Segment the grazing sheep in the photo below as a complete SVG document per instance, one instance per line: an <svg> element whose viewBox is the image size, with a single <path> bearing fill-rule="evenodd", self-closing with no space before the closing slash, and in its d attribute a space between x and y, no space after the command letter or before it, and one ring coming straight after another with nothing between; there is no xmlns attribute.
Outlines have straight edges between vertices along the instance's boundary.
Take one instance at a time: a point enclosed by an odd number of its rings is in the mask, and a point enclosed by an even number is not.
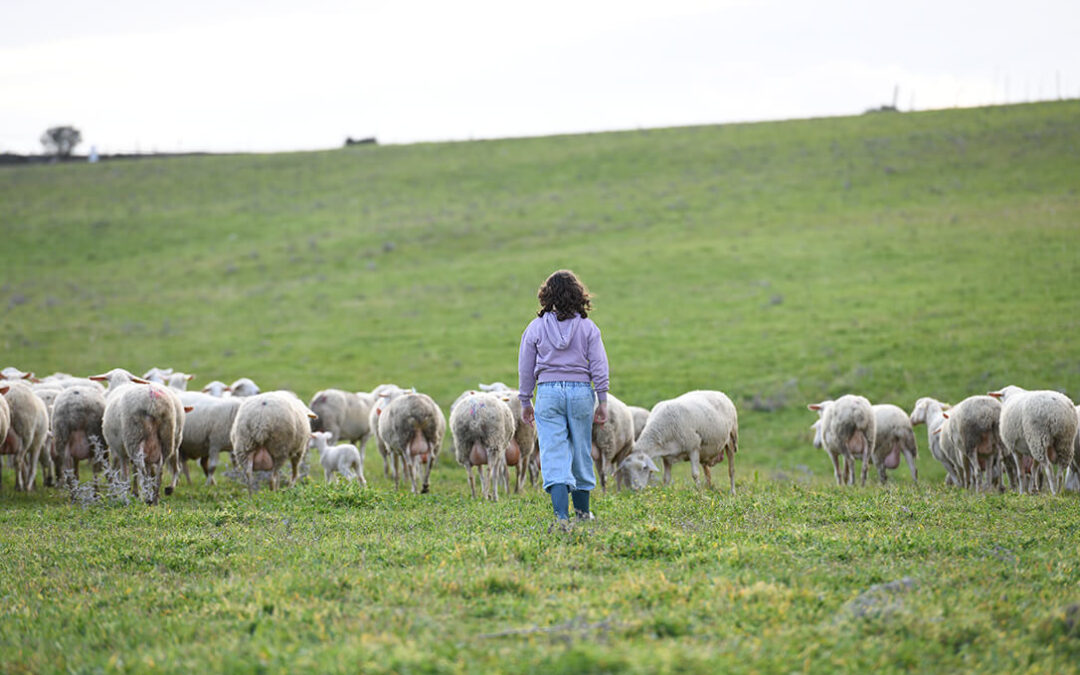
<svg viewBox="0 0 1080 675"><path fill-rule="evenodd" d="M521 419L522 405L516 389L506 389L493 392L509 407L514 419L515 428L513 436L506 452L506 464L507 472L504 476L504 483L508 485L508 467L515 466L514 493L520 492L533 464L534 459L538 460L537 432L535 425L526 423Z"/></svg>
<svg viewBox="0 0 1080 675"><path fill-rule="evenodd" d="M834 401L830 400L808 405L808 410L817 411L822 422L820 429L822 442L832 461L837 485L854 484L855 476L855 459L862 458L861 484L865 485L869 464L872 460L876 435L876 423L871 404L865 397L854 395L844 395ZM843 472L841 476L840 461L841 456L844 460Z"/></svg>
<svg viewBox="0 0 1080 675"><path fill-rule="evenodd" d="M1052 495L1057 493L1058 483L1053 467L1066 468L1072 463L1073 448L1078 422L1074 404L1060 392L1045 390L1028 391L1011 385L988 394L1002 401L1000 436L1007 451L1015 456L1030 456L1034 463L1033 472L1036 476L1041 467ZM1019 488L1023 493L1026 480L1022 474L1019 480Z"/></svg>
<svg viewBox="0 0 1080 675"><path fill-rule="evenodd" d="M310 437L310 420L316 416L298 399L284 392L269 392L245 398L236 415L230 438L233 446L234 464L243 470L252 493L255 487L253 474L255 470L271 472L270 484L271 490L277 490L278 470L288 460L291 464L292 473L288 485L293 486L298 478L300 464L304 458Z"/></svg>
<svg viewBox="0 0 1080 675"><path fill-rule="evenodd" d="M220 398L231 395L231 388L223 382L216 380L209 383L202 388L201 392L217 398Z"/></svg>
<svg viewBox="0 0 1080 675"><path fill-rule="evenodd" d="M376 448L383 460L384 470L384 477L388 479L391 477L391 466L393 469L393 475L397 475L399 470L397 458L391 454L379 431L379 419L383 410L394 399L410 391L393 384L380 384L372 390L373 401L369 415L369 425L376 442Z"/></svg>
<svg viewBox="0 0 1080 675"><path fill-rule="evenodd" d="M655 462L644 462L640 457L630 462L631 457L642 455L649 459L661 458L664 465L664 484L671 484L671 462L690 459L693 480L698 483L700 469L704 469L706 483L711 487L711 467L727 457L731 493L735 494L734 471L734 458L738 445L738 425L736 408L727 395L718 391L699 390L686 393L676 398L660 402L653 409L640 437L633 445L632 453L620 465L625 484L642 486L648 483L648 477L655 468Z"/></svg>
<svg viewBox="0 0 1080 675"><path fill-rule="evenodd" d="M360 484L366 487L366 480L363 474L363 466L361 454L354 444L341 444L329 446L332 434L326 431L313 431L311 436L319 453L320 462L324 469L324 477L326 482L330 482L332 475L336 472L346 479L354 479Z"/></svg>
<svg viewBox="0 0 1080 675"><path fill-rule="evenodd" d="M107 396L102 425L107 445L125 480L131 476L131 466L133 462L137 470L132 480L132 494L140 495L150 504L158 503L164 466L168 464L175 474L179 472L177 446L182 435L183 418L178 416L173 393L165 386L155 383L122 385L116 388L110 387L111 396Z"/></svg>
<svg viewBox="0 0 1080 675"><path fill-rule="evenodd" d="M912 424L908 413L895 405L887 404L872 405L875 422L875 435L872 458L882 484L886 483L886 470L896 469L899 465L901 454L906 459L913 482L917 482L917 446Z"/></svg>
<svg viewBox="0 0 1080 675"><path fill-rule="evenodd" d="M167 378L167 385L172 389L176 391L186 391L188 382L193 379L196 375L177 372L175 372Z"/></svg>
<svg viewBox="0 0 1080 675"><path fill-rule="evenodd" d="M66 388L56 397L51 418L51 426L56 455L55 462L55 473L60 478L70 471L69 487L78 482L79 464L82 460L90 460L96 487L100 472L105 468L103 461L107 454L103 452L95 453L95 445L103 451L107 446L103 432L103 417L106 405L106 400L102 388L95 386L75 386Z"/></svg>
<svg viewBox="0 0 1080 675"><path fill-rule="evenodd" d="M944 413L950 405L929 397L924 397L917 400L910 417L911 425L926 424L927 428L928 445L932 456L942 464L946 471L946 484L962 486L963 482L960 476L960 470L950 448L946 447L942 442L941 433L946 420Z"/></svg>
<svg viewBox="0 0 1080 675"><path fill-rule="evenodd" d="M259 394L261 390L251 379L245 377L238 379L231 384L229 388L233 396L240 397L251 397Z"/></svg>
<svg viewBox="0 0 1080 675"><path fill-rule="evenodd" d="M412 492L417 493L418 481L422 482L421 493L428 493L430 471L441 449L442 439L446 429L446 419L437 404L426 394L410 392L392 399L378 417L379 436L395 458L395 487L399 486L399 475L397 471L397 458L402 459L405 478L411 482ZM424 466L422 479L419 473Z"/></svg>
<svg viewBox="0 0 1080 675"><path fill-rule="evenodd" d="M9 380L2 383L3 393L10 410L10 423L0 453L14 455L16 476L15 483L16 491L32 491L41 454L46 445L49 428L49 420L47 406L33 391L30 385L24 380Z"/></svg>
<svg viewBox="0 0 1080 675"><path fill-rule="evenodd" d="M310 409L319 416L311 424L313 431L325 431L331 434L328 442L336 444L339 440L354 442L360 453L361 461L364 461L364 449L372 433L370 416L374 395L365 392L354 393L337 389L328 389L318 392L311 398Z"/></svg>
<svg viewBox="0 0 1080 675"><path fill-rule="evenodd" d="M1000 420L1002 405L998 400L990 396L972 396L963 400L943 413L946 420L942 427L941 440L946 452L956 463L959 475L967 488L978 489L984 478L986 483L1000 486L1001 463L1005 461L1005 451L1000 439ZM1015 465L1010 458L1007 466L1011 477Z"/></svg>
<svg viewBox="0 0 1080 675"><path fill-rule="evenodd" d="M634 429L634 438L635 442L639 438L644 427L647 422L650 413L649 409L638 406L629 406L633 421Z"/></svg>
<svg viewBox="0 0 1080 675"><path fill-rule="evenodd" d="M220 398L197 392L184 392L179 395L184 407L192 409L186 413L179 451L179 460L183 472L190 482L187 470L187 460L198 460L204 472L208 487L217 484L214 475L221 452L232 452L231 431L238 411L243 401L235 398Z"/></svg>
<svg viewBox="0 0 1080 675"><path fill-rule="evenodd" d="M513 441L515 425L512 409L500 398L490 393L470 391L461 397L451 411L449 423L453 438L455 457L460 465L466 467L471 492L475 500L476 494L473 467L486 466L480 470L482 496L493 501L498 501L498 480L506 469L508 447ZM520 461L520 452L516 459Z"/></svg>
<svg viewBox="0 0 1080 675"><path fill-rule="evenodd" d="M607 396L608 419L605 424L592 424L592 455L602 492L606 493L606 476L612 473L632 451L635 442L633 417L629 407L609 392Z"/></svg>
<svg viewBox="0 0 1080 675"><path fill-rule="evenodd" d="M635 491L643 489L649 484L652 475L660 471L650 456L640 453L630 453L619 465L615 472L616 486L620 489L624 487Z"/></svg>

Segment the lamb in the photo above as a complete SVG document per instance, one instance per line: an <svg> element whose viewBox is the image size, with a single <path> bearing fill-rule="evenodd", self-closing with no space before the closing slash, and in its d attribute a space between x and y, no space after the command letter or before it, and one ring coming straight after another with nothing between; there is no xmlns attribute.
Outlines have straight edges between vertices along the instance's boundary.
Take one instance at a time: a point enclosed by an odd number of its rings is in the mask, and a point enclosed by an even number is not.
<svg viewBox="0 0 1080 675"><path fill-rule="evenodd" d="M196 375L179 372L175 372L167 378L167 384L171 389L182 392L187 390L187 383L195 377Z"/></svg>
<svg viewBox="0 0 1080 675"><path fill-rule="evenodd" d="M202 388L201 392L218 398L231 394L231 388L223 382L216 380L209 383Z"/></svg>
<svg viewBox="0 0 1080 675"><path fill-rule="evenodd" d="M340 444L332 446L327 445L333 435L329 431L314 431L311 435L319 452L320 462L324 469L324 478L328 483L335 471L347 479L354 479L363 486L367 486L363 473L363 466L361 453L354 444Z"/></svg>
<svg viewBox="0 0 1080 675"><path fill-rule="evenodd" d="M493 501L498 501L498 483L506 470L508 449L513 440L515 424L511 408L500 398L490 393L470 391L465 393L452 408L449 422L453 438L455 457L459 463L467 469L469 483L473 498L477 498L473 470L474 466L485 466L480 471L482 496ZM520 461L520 452L515 459Z"/></svg>
<svg viewBox="0 0 1080 675"><path fill-rule="evenodd" d="M629 406L630 411L633 419L634 437L635 442L639 438L644 427L647 422L650 413L649 409L638 406Z"/></svg>
<svg viewBox="0 0 1080 675"><path fill-rule="evenodd" d="M862 457L861 485L865 485L869 463L873 455L876 436L876 421L870 402L864 397L850 394L842 396L834 401L829 400L807 405L809 410L818 412L822 423L820 428L822 443L833 463L835 477L839 485L854 484L855 475L855 458ZM842 456L844 460L843 475L841 475L840 460Z"/></svg>
<svg viewBox="0 0 1080 675"><path fill-rule="evenodd" d="M10 420L8 429L0 449L0 454L14 455L16 476L15 483L16 491L33 491L37 467L41 453L46 444L49 424L48 411L44 402L34 394L30 385L23 380L10 380L2 383L0 387L10 411Z"/></svg>
<svg viewBox="0 0 1080 675"><path fill-rule="evenodd" d="M917 400L910 417L911 425L916 425L926 423L927 427L928 444L932 456L940 462L947 472L946 483L959 486L964 484L960 476L960 470L950 448L946 447L942 442L941 434L945 421L944 412L950 408L948 404L929 397L924 397Z"/></svg>
<svg viewBox="0 0 1080 675"><path fill-rule="evenodd" d="M901 455L903 455L908 465L913 483L918 481L916 462L917 456L917 446L912 424L908 413L895 405L887 404L872 405L875 422L875 434L872 458L882 484L886 483L886 469L896 469L899 465Z"/></svg>
<svg viewBox="0 0 1080 675"><path fill-rule="evenodd" d="M328 389L317 392L311 399L310 409L319 416L311 424L313 431L325 431L330 433L329 442L334 444L340 440L354 442L360 453L361 461L364 461L364 449L372 433L370 417L374 396L366 392L354 393L338 389Z"/></svg>
<svg viewBox="0 0 1080 675"><path fill-rule="evenodd" d="M238 379L231 384L229 388L233 396L242 397L248 397L258 395L261 390L251 379L245 377Z"/></svg>
<svg viewBox="0 0 1080 675"><path fill-rule="evenodd" d="M538 458L537 431L535 425L526 423L521 419L522 405L516 389L506 389L495 392L501 401L507 404L513 416L515 427L514 433L506 452L506 471L503 482L508 484L508 467L515 466L515 472L514 493L520 492L529 473L534 458Z"/></svg>
<svg viewBox="0 0 1080 675"><path fill-rule="evenodd" d="M1002 401L1000 436L1007 451L1015 456L1030 456L1035 464L1033 470L1036 474L1041 467L1052 495L1057 493L1058 483L1053 466L1067 467L1072 463L1074 441L1078 423L1074 405L1068 398L1059 392L1046 390L1029 391L1011 385L988 394ZM1025 479L1021 474L1019 481L1020 492L1024 491Z"/></svg>
<svg viewBox="0 0 1080 675"><path fill-rule="evenodd" d="M397 469L397 457L402 460L406 479L410 480L413 494L417 492L418 480L422 483L421 493L428 493L430 472L441 449L442 439L446 429L446 419L437 404L426 394L411 392L392 399L379 416L378 427L380 437L395 457L395 488L400 484ZM421 465L425 467L420 477Z"/></svg>
<svg viewBox="0 0 1080 675"><path fill-rule="evenodd" d="M629 407L609 392L607 396L608 420L603 424L592 424L592 456L602 491L606 494L606 476L612 473L632 451L635 442L633 417Z"/></svg>
<svg viewBox="0 0 1080 675"><path fill-rule="evenodd" d="M298 400L284 392L270 392L245 397L237 413L230 436L233 447L234 463L244 471L251 493L255 489L253 471L271 471L270 488L276 491L278 484L278 470L287 460L291 463L292 473L288 484L291 488L298 478L300 464L304 459L310 436L310 420L316 416Z"/></svg>
<svg viewBox="0 0 1080 675"><path fill-rule="evenodd" d="M664 466L664 484L671 484L671 465L673 461L689 459L694 482L698 483L700 469L704 469L706 483L711 487L711 467L727 457L731 494L735 494L734 471L733 461L738 445L738 425L736 408L727 395L719 391L699 390L686 393L676 398L660 402L653 409L639 439L634 443L632 452L620 466L624 482L632 486L647 484L649 475L655 468L655 462L645 462L642 457L652 460L662 459Z"/></svg>
<svg viewBox="0 0 1080 675"><path fill-rule="evenodd" d="M211 486L217 484L214 475L221 452L233 452L231 432L238 411L243 401L237 398L219 398L197 392L184 392L179 395L184 406L192 408L186 415L182 434L179 459L183 473L187 476L187 459L198 459L206 477L206 485Z"/></svg>
<svg viewBox="0 0 1080 675"><path fill-rule="evenodd" d="M384 408L394 399L409 392L393 384L380 384L372 390L373 401L369 415L369 425L376 442L376 448L383 460L385 478L390 479L392 466L395 477L398 473L397 457L392 457L390 452L379 432L379 418Z"/></svg>
<svg viewBox="0 0 1080 675"><path fill-rule="evenodd" d="M154 383L145 384L128 384L110 388L111 395L107 395L102 425L104 435L110 452L119 465L124 479L130 477L132 462L138 470L132 482L132 493L142 496L149 504L158 504L164 465L169 465L175 476L179 472L177 447L182 436L183 409L178 417L174 396L167 387Z"/></svg>
<svg viewBox="0 0 1080 675"><path fill-rule="evenodd" d="M75 386L64 389L55 399L51 423L55 452L55 472L58 477L68 476L69 487L78 481L80 460L91 460L95 487L104 465L106 443L103 432L103 417L106 405L106 400L102 388L95 386ZM95 453L95 445L101 451Z"/></svg>
<svg viewBox="0 0 1080 675"><path fill-rule="evenodd" d="M957 465L958 471L966 486L977 490L984 475L987 483L1000 484L1001 467L998 460L1005 461L1005 451L1000 439L1000 420L1002 404L992 396L973 396L965 399L943 413L946 420L942 427L941 439L946 451ZM1010 457L1007 468L1012 477L1015 465ZM1012 481L1016 486L1016 477Z"/></svg>

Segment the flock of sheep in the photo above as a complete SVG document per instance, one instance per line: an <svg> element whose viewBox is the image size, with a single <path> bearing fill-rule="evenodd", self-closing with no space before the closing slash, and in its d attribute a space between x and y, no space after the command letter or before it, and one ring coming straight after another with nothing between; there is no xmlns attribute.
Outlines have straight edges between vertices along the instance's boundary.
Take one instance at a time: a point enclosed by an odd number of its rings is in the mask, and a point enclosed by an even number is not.
<svg viewBox="0 0 1080 675"><path fill-rule="evenodd" d="M40 380L15 368L4 368L0 390L0 454L12 455L18 490L33 490L39 466L45 485L77 486L80 461L90 461L95 485L108 464L139 497L156 504L166 465L172 473L165 495L173 493L189 459L198 461L212 486L220 453L225 451L252 490L255 472L268 472L271 490L278 486L279 469L290 466L289 486L299 478L309 448L316 448L327 482L336 474L365 485L364 450L372 436L383 461L384 476L398 487L404 478L414 492L425 492L449 426L455 460L465 468L473 497L477 497L475 470L479 471L481 497L497 501L499 490L520 492L526 480L535 485L540 469L535 427L522 422L519 394L500 382L463 393L451 406L448 420L431 396L391 384L380 385L369 393L329 389L317 392L308 404L289 391L263 392L247 377L233 383L211 382L200 392L186 391L191 375L155 367L140 377L119 368L86 379L58 373ZM910 415L894 405L871 405L865 397L849 395L807 406L818 413L813 444L830 455L838 484L853 484L858 460L864 485L872 462L882 482L904 455L915 481L917 448L912 424L927 423L930 452L945 467L948 483L975 489L1008 485L1022 492L1074 483L1080 456L1079 409L1060 393L1007 387L988 396L973 396L952 407L930 398L920 399ZM738 448L738 419L735 404L721 391L697 390L656 404L651 410L630 406L608 394L608 422L593 427L592 452L602 490L612 476L620 488L643 489L663 470L663 483L670 483L672 463L689 460L694 481L711 484L711 468L727 458L730 492L735 493L734 456Z"/></svg>
<svg viewBox="0 0 1080 675"><path fill-rule="evenodd" d="M910 416L895 405L873 405L863 396L847 395L807 406L820 416L814 424L814 446L826 450L832 461L837 484L853 484L856 460L861 460L861 482L865 484L869 462L873 463L884 484L887 470L897 468L901 454L906 458L913 480L917 480L915 461L917 453L913 425L926 423L931 454L946 468L946 483L975 490L994 488L1002 490L1007 475L1010 488L1024 494L1046 488L1055 495L1061 487L1080 488L1080 408L1058 391L1028 391L1016 386L966 398L953 407L932 398L919 398Z"/></svg>

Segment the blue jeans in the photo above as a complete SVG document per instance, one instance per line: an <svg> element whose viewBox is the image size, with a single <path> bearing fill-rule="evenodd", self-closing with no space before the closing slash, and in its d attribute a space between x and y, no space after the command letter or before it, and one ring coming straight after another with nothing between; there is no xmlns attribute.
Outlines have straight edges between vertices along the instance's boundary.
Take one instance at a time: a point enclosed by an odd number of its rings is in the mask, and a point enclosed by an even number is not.
<svg viewBox="0 0 1080 675"><path fill-rule="evenodd" d="M541 472L545 491L553 485L566 484L571 491L590 491L595 488L596 483L591 454L592 442L592 425L595 397L590 382L542 382L537 387L535 415L540 451Z"/></svg>

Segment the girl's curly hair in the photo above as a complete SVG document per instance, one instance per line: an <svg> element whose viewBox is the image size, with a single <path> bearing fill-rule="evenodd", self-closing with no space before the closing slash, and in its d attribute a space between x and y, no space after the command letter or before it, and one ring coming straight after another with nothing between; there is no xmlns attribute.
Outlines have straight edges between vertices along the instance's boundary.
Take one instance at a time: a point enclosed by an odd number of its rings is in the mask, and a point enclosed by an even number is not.
<svg viewBox="0 0 1080 675"><path fill-rule="evenodd" d="M555 312L558 320L562 321L571 318L577 313L583 318L587 318L588 312L592 310L590 293L585 286L571 270L560 270L551 274L538 289L538 299L541 306L536 315L541 316L547 312Z"/></svg>

